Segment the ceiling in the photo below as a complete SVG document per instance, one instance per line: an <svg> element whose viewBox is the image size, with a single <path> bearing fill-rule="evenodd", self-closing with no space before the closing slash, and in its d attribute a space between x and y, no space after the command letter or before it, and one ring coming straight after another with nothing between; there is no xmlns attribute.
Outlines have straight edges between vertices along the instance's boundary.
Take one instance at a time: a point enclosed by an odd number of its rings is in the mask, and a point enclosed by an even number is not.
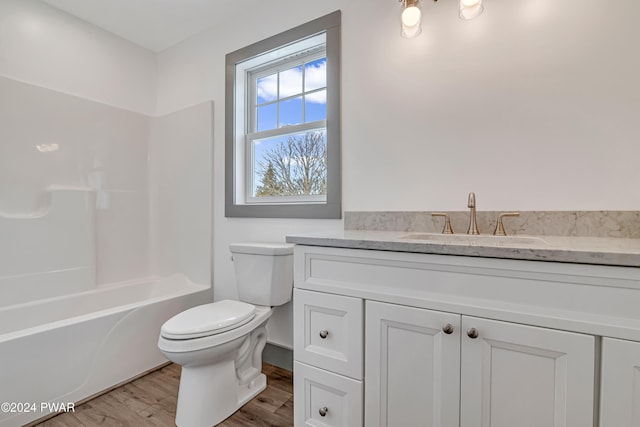
<svg viewBox="0 0 640 427"><path fill-rule="evenodd" d="M76 0L40 0L46 3L152 51L159 52L217 23L230 16L240 13L242 9L248 7L246 2L234 0Z"/></svg>

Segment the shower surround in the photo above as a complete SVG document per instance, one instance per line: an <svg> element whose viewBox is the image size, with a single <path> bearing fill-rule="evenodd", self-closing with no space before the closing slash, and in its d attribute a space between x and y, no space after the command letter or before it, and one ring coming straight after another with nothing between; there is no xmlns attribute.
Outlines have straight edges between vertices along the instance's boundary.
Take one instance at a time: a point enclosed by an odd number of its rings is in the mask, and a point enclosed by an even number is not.
<svg viewBox="0 0 640 427"><path fill-rule="evenodd" d="M0 426L22 425L49 414L40 410L40 403L74 403L155 367L166 361L155 347L160 325L174 314L211 299L211 103L205 103L161 117L153 117L0 77L0 190L0 362L5 367L0 374L0 402L35 402L37 411L0 412Z"/></svg>

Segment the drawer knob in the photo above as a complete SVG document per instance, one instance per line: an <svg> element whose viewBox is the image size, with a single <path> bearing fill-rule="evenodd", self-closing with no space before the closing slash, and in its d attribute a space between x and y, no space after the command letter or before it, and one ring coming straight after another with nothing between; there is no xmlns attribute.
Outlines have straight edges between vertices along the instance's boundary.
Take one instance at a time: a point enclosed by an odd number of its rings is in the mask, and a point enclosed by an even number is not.
<svg viewBox="0 0 640 427"><path fill-rule="evenodd" d="M453 333L454 329L452 324L448 323L444 325L442 329L445 334L449 334Z"/></svg>
<svg viewBox="0 0 640 427"><path fill-rule="evenodd" d="M324 417L326 416L328 412L328 408L326 407L321 407L319 410L319 412L320 416Z"/></svg>
<svg viewBox="0 0 640 427"><path fill-rule="evenodd" d="M479 335L478 331L476 328L472 328L467 331L468 338L476 339Z"/></svg>
<svg viewBox="0 0 640 427"><path fill-rule="evenodd" d="M325 339L326 339L329 334L329 331L327 330L321 330L319 333L320 338Z"/></svg>

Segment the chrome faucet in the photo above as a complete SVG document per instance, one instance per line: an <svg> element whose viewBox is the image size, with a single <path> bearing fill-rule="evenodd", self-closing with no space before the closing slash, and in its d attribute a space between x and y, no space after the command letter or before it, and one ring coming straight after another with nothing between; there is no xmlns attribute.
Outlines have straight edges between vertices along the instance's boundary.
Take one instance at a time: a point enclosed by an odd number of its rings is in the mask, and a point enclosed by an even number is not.
<svg viewBox="0 0 640 427"><path fill-rule="evenodd" d="M472 235L478 235L480 234L477 227L476 218L476 201L475 192L470 192L468 198L468 208L470 208L470 219L467 234Z"/></svg>

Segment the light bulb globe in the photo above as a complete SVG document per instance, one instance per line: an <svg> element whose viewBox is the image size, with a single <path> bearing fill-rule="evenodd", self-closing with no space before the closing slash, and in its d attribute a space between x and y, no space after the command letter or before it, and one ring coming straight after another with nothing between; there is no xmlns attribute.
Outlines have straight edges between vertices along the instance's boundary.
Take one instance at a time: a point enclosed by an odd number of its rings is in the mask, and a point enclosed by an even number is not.
<svg viewBox="0 0 640 427"><path fill-rule="evenodd" d="M421 20L421 12L419 8L415 6L409 6L403 10L401 18L402 20L402 24L407 27L414 27L420 24Z"/></svg>
<svg viewBox="0 0 640 427"><path fill-rule="evenodd" d="M473 19L480 15L483 11L484 7L481 0L459 0L459 17L464 20L468 20Z"/></svg>

